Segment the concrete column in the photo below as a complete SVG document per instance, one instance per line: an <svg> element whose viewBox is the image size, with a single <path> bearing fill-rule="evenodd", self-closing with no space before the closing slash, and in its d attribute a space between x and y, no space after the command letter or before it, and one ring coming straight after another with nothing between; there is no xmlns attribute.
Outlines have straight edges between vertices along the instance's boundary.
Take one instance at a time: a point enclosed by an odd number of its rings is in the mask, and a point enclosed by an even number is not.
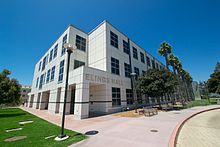
<svg viewBox="0 0 220 147"><path fill-rule="evenodd" d="M59 112L61 115L63 112L64 100L65 92L65 88L63 87L61 88L60 99ZM66 110L65 111L66 113L64 114L68 114L67 108L67 104L66 106ZM67 100L67 102L68 102L68 101Z"/></svg>
<svg viewBox="0 0 220 147"><path fill-rule="evenodd" d="M27 107L32 108L33 107L34 97L36 95L32 94L29 98L29 99Z"/></svg>
<svg viewBox="0 0 220 147"><path fill-rule="evenodd" d="M121 97L121 106L123 107L127 107L127 104L126 99L127 101L126 94L126 89L122 87L120 87Z"/></svg>
<svg viewBox="0 0 220 147"><path fill-rule="evenodd" d="M34 95L33 108L38 109L39 109L39 107L40 103L39 105L42 93L37 93Z"/></svg>
<svg viewBox="0 0 220 147"><path fill-rule="evenodd" d="M58 101L56 101L57 95L57 89L53 89L51 90L50 91L49 102L48 111L52 113L55 113L56 102Z"/></svg>
<svg viewBox="0 0 220 147"><path fill-rule="evenodd" d="M88 118L89 114L89 83L78 83L80 84L76 84L75 99L75 100L74 117L78 119Z"/></svg>
<svg viewBox="0 0 220 147"><path fill-rule="evenodd" d="M66 107L66 114L70 114L70 110L71 100L71 86L69 86L68 89L67 94Z"/></svg>

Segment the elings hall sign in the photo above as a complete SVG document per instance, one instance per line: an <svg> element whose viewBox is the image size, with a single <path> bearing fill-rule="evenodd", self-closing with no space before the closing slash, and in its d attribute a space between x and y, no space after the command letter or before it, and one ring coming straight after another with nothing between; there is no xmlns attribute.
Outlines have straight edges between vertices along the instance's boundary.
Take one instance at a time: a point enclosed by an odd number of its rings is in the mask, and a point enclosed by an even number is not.
<svg viewBox="0 0 220 147"><path fill-rule="evenodd" d="M115 79L102 76L89 74L86 74L86 80L100 83L105 83L109 84L110 83L119 85L123 85L123 84L122 80Z"/></svg>

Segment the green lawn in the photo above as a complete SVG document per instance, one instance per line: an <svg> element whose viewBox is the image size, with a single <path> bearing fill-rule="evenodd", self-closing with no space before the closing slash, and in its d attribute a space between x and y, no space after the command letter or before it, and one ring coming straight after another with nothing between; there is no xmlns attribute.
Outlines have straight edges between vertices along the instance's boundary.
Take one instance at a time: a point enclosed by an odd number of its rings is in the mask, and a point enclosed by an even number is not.
<svg viewBox="0 0 220 147"><path fill-rule="evenodd" d="M205 106L215 104L217 103L216 99L210 99L210 104L208 100L209 99L202 99L200 100L196 100L192 101L187 104L186 108L189 108L197 106Z"/></svg>
<svg viewBox="0 0 220 147"><path fill-rule="evenodd" d="M24 146L33 147L47 147L54 146L61 147L70 145L74 143L82 140L86 138L86 136L82 134L73 131L67 130L65 130L65 133L70 136L67 140L59 142L54 140L54 138L52 138L45 140L45 137L52 136L50 135L55 135L57 136L60 132L60 127L50 123L29 113L22 110L18 108L9 108L5 109L0 109L0 146L3 147L26 147ZM15 136L27 136L27 138L23 140L11 142L6 142L4 141L5 139L10 137L14 137ZM27 121L25 120L30 120L35 121L32 123L23 125L23 126L19 125L18 121ZM4 130L8 129L15 128L20 128L20 127L24 129L20 131L8 132L8 133Z"/></svg>

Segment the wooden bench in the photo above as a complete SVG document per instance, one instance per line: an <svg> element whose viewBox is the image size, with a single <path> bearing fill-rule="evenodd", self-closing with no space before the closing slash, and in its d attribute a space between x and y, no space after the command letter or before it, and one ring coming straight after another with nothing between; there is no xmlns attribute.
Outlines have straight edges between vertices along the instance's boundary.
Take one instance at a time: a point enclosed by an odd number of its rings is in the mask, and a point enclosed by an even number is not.
<svg viewBox="0 0 220 147"><path fill-rule="evenodd" d="M181 109L184 108L183 104L181 102L177 102L172 106L177 109Z"/></svg>
<svg viewBox="0 0 220 147"><path fill-rule="evenodd" d="M144 112L144 115L147 116L157 115L158 113L156 108L151 108L149 107L145 108L147 107L143 108Z"/></svg>
<svg viewBox="0 0 220 147"><path fill-rule="evenodd" d="M161 104L161 109L165 111L168 111L173 109L173 106L167 104L163 104L162 106Z"/></svg>

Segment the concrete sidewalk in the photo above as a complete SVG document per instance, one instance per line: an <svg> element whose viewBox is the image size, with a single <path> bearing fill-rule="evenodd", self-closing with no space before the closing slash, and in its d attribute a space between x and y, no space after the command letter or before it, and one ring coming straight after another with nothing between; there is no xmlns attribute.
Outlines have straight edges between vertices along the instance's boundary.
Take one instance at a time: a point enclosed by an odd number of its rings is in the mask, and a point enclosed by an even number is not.
<svg viewBox="0 0 220 147"><path fill-rule="evenodd" d="M218 109L216 110L214 110L202 113L195 116L188 120L182 127L178 136L177 143L177 147L220 147L220 139L219 141L220 135L220 110Z"/></svg>
<svg viewBox="0 0 220 147"><path fill-rule="evenodd" d="M220 106L216 105L211 105L213 106L196 107L188 109L181 110L179 111L161 112L160 111L158 115L150 117L144 117L132 118L109 115L81 120L75 120L72 115L66 115L65 127L71 130L77 131L83 133L88 131L95 130L99 131L99 133L95 135L90 137L84 141L71 145L73 147L113 147L111 146L120 147L127 147L125 146L134 147L167 147L169 143L170 138L174 129L177 125L180 122L184 119L200 111L212 108L216 108ZM44 110L39 110L23 107L22 109L40 117L50 122L55 124L60 125L61 120L61 116L57 114L53 114L48 112ZM158 132L152 132L149 130L158 130Z"/></svg>

